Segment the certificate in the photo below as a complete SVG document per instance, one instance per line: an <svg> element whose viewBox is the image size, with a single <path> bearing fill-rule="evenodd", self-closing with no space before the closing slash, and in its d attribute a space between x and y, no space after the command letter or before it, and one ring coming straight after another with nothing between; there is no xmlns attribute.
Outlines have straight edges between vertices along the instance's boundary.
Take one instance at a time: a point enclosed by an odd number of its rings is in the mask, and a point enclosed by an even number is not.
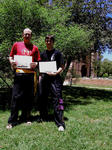
<svg viewBox="0 0 112 150"><path fill-rule="evenodd" d="M16 63L18 69L19 68L23 68L30 69L30 63L32 63L32 56L26 56L18 55L14 55L14 59Z"/></svg>
<svg viewBox="0 0 112 150"><path fill-rule="evenodd" d="M57 68L56 61L48 61L44 62L39 62L39 69L40 73L53 72L57 72Z"/></svg>

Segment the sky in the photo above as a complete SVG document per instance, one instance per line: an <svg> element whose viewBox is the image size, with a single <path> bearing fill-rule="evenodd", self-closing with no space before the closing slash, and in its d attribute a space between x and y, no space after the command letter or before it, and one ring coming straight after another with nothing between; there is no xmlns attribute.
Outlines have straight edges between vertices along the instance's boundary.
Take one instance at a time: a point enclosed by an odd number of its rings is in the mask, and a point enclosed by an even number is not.
<svg viewBox="0 0 112 150"><path fill-rule="evenodd" d="M107 59L111 61L112 61L112 51L111 54L109 51L108 53L108 49L103 55L103 59L101 60Z"/></svg>
<svg viewBox="0 0 112 150"><path fill-rule="evenodd" d="M52 4L52 0L49 0L49 5Z"/></svg>

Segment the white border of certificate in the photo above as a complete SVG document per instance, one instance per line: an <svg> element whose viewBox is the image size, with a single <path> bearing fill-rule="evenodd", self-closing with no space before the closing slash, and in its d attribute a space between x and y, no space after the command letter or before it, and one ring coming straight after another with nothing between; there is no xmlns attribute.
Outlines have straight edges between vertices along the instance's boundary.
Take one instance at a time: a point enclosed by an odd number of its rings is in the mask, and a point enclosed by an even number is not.
<svg viewBox="0 0 112 150"><path fill-rule="evenodd" d="M32 56L28 56L18 55L14 55L14 59L17 65L17 68L28 68L29 70L30 66L30 63L32 63Z"/></svg>
<svg viewBox="0 0 112 150"><path fill-rule="evenodd" d="M57 72L57 66L56 61L40 61L39 64L39 69L40 73L54 72Z"/></svg>

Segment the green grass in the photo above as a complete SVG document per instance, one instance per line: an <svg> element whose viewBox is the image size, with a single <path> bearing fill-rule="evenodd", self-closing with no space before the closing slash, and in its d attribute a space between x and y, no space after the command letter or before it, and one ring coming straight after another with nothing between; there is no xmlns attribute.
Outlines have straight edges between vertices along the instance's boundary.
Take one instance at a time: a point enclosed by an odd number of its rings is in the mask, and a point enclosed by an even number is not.
<svg viewBox="0 0 112 150"><path fill-rule="evenodd" d="M54 122L49 122L37 123L35 120L30 127L24 123L17 126L10 130L8 130L5 128L7 124L8 116L9 118L10 112L8 111L0 111L0 150L112 150L112 96L112 92L110 91L98 89L92 89L81 87L74 87L64 86L63 92L63 96L65 101L65 109L64 114L66 126L66 130L63 132L58 132L58 130ZM33 112L33 115L37 115L39 113L37 112Z"/></svg>

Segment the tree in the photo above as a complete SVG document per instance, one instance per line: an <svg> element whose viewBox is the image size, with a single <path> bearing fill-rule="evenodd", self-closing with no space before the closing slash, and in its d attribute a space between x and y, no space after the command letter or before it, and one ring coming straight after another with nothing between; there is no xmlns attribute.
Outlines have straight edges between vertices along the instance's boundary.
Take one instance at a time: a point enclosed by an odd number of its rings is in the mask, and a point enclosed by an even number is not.
<svg viewBox="0 0 112 150"><path fill-rule="evenodd" d="M28 27L32 29L34 34L33 33L33 38L37 39L40 35L42 31L43 33L45 28L44 28L47 23L46 24L46 20L44 17L44 7L40 7L40 5L35 1L37 0L27 0L29 1L23 0L15 0L17 1L11 0L0 1L0 40L0 72L2 79L8 77L8 78L12 76L12 73L8 59L9 54L13 43L17 41L22 40L22 32L24 28Z"/></svg>
<svg viewBox="0 0 112 150"><path fill-rule="evenodd" d="M73 23L78 24L82 26L88 26L88 29L92 29L94 32L93 31L94 46L94 50L97 51L103 51L105 50L105 46L106 44L111 46L112 44L110 43L111 37L112 31L111 33L112 27L111 25L112 19L108 14L112 12L111 7L111 1L109 0L63 0L53 0L53 3L55 3L60 6L65 6L67 10L71 12L71 14L69 22L70 24Z"/></svg>
<svg viewBox="0 0 112 150"><path fill-rule="evenodd" d="M110 33L107 27L107 15L109 12L110 4L108 0L98 0L100 1L94 0L75 0L73 3L72 10L72 14L71 19L76 23L84 25L88 25L89 28L94 30L94 32L93 37L95 42L94 46L94 50L96 51L101 50L99 51L105 50L105 44L109 42L107 39L109 39L109 35Z"/></svg>
<svg viewBox="0 0 112 150"><path fill-rule="evenodd" d="M105 76L106 74L106 77L112 76L112 61L108 60L109 59L104 59L101 63L101 64L100 76Z"/></svg>
<svg viewBox="0 0 112 150"><path fill-rule="evenodd" d="M31 28L34 34L33 35L32 41L38 46L40 51L43 51L45 48L45 44L44 39L47 33L48 34L54 34L56 37L56 47L60 49L62 51L66 58L72 58L75 54L87 51L89 47L93 44L91 39L92 35L92 30L87 30L89 29L84 26L82 26L74 24L70 24L68 23L71 15L71 11L65 11L69 8L65 7L62 7L62 4L60 7L47 5L46 1L41 1L41 3L37 0L27 0L29 1L23 0L15 0L17 1L11 0L7 0L0 2L0 33L1 31L0 38L0 58L1 70L5 71L3 63L8 64L8 60L5 58L7 58L11 48L12 44L16 41L22 40L21 39L21 33L24 28L27 27Z"/></svg>

